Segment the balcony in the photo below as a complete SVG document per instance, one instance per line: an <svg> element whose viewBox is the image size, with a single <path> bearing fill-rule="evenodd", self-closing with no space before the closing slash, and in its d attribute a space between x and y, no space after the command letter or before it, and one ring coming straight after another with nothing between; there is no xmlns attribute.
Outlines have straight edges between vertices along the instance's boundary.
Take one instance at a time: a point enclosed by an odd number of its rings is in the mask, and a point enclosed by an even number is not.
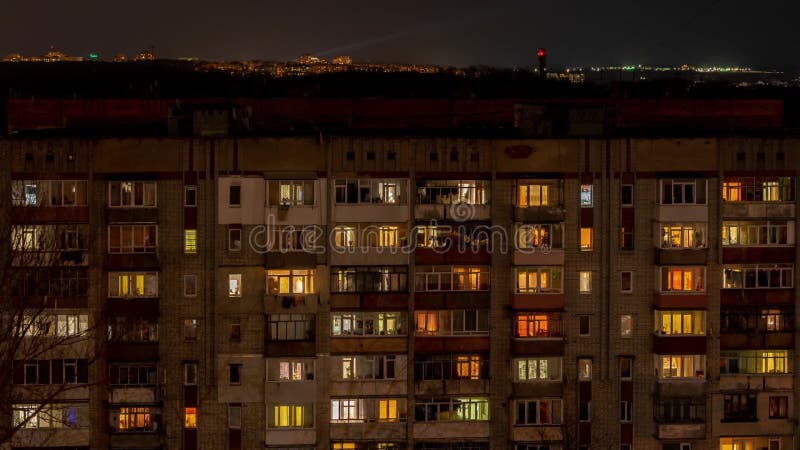
<svg viewBox="0 0 800 450"><path fill-rule="evenodd" d="M459 439L488 438L490 435L489 421L464 421L460 422L452 421L429 421L427 422L415 422L413 425L413 432L414 438L418 440L427 439L433 440L448 436L458 436Z"/></svg>
<svg viewBox="0 0 800 450"><path fill-rule="evenodd" d="M659 265L703 265L707 264L708 258L708 248L676 249L664 249L658 248L655 253L655 260L654 264Z"/></svg>
<svg viewBox="0 0 800 450"><path fill-rule="evenodd" d="M381 266L408 265L409 261L409 251L400 245L395 247L363 247L331 248L329 256L330 264L337 266L353 266L358 265Z"/></svg>
<svg viewBox="0 0 800 450"><path fill-rule="evenodd" d="M489 379L483 379L473 380L471 379L452 379L448 380L427 380L415 381L414 388L415 395L428 395L432 396L451 395L486 395L489 391Z"/></svg>
<svg viewBox="0 0 800 450"><path fill-rule="evenodd" d="M159 357L159 347L158 342L108 342L106 345L106 356L108 360L119 361L158 361Z"/></svg>
<svg viewBox="0 0 800 450"><path fill-rule="evenodd" d="M565 305L565 295L561 293L535 294L524 294L516 293L511 295L511 300L512 308L518 310L526 310L559 311L564 309Z"/></svg>
<svg viewBox="0 0 800 450"><path fill-rule="evenodd" d="M355 423L332 423L330 426L330 438L336 440L375 440L388 441L405 440L407 425L405 421L387 422L377 422Z"/></svg>
<svg viewBox="0 0 800 450"><path fill-rule="evenodd" d="M319 264L325 264L325 255L302 251L290 252L272 251L264 254L264 264L266 269L303 268L314 267Z"/></svg>
<svg viewBox="0 0 800 450"><path fill-rule="evenodd" d="M125 270L130 271L134 270L141 271L160 271L160 263L156 253L130 253L128 254L106 254L105 259L105 266L106 270L114 271Z"/></svg>
<svg viewBox="0 0 800 450"><path fill-rule="evenodd" d="M563 431L561 426L513 426L511 439L515 441L526 442L558 442L563 440Z"/></svg>
<svg viewBox="0 0 800 450"><path fill-rule="evenodd" d="M658 354L706 354L707 350L707 337L704 335L685 335L675 336L656 334L653 339L653 353Z"/></svg>
<svg viewBox="0 0 800 450"><path fill-rule="evenodd" d="M407 381L404 375L401 379L399 376L395 379L368 379L346 380L339 380L329 379L328 384L329 396L351 397L356 396L362 396L366 397L371 396L398 397L407 395ZM314 391L310 394L316 395Z"/></svg>
<svg viewBox="0 0 800 450"><path fill-rule="evenodd" d="M159 387L156 386L119 385L121 386L111 386L109 389L109 404L155 404L159 399L157 393Z"/></svg>
<svg viewBox="0 0 800 450"><path fill-rule="evenodd" d="M415 310L464 309L488 309L490 306L490 300L491 296L489 291L447 291L443 292L419 292L415 294Z"/></svg>
<svg viewBox="0 0 800 450"><path fill-rule="evenodd" d="M129 449L133 448L138 449L161 449L161 436L155 431L149 432L133 432L112 434L110 440L110 449Z"/></svg>
<svg viewBox="0 0 800 450"><path fill-rule="evenodd" d="M722 391L743 391L747 390L782 391L789 391L793 389L793 374L722 374L719 378L719 389Z"/></svg>
<svg viewBox="0 0 800 450"><path fill-rule="evenodd" d="M564 387L564 383L560 380L555 380L553 381L517 382L514 382L512 386L512 396L520 398L541 398L554 397L559 398L563 397Z"/></svg>
<svg viewBox="0 0 800 450"><path fill-rule="evenodd" d="M722 253L723 263L727 264L744 263L794 263L795 259L795 246L754 246L750 247L740 246L723 246Z"/></svg>
<svg viewBox="0 0 800 450"><path fill-rule="evenodd" d="M720 304L726 306L738 306L742 307L747 306L780 305L792 305L794 302L795 289L720 289Z"/></svg>
<svg viewBox="0 0 800 450"><path fill-rule="evenodd" d="M523 207L515 207L513 211L513 217L516 222L549 223L554 222L564 222L565 218L565 209L563 205L555 205L551 206Z"/></svg>
<svg viewBox="0 0 800 450"><path fill-rule="evenodd" d="M706 309L708 306L708 295L705 293L700 293L696 294L690 293L680 294L676 293L654 292L654 305L656 308L673 309L685 308L686 309Z"/></svg>
<svg viewBox="0 0 800 450"><path fill-rule="evenodd" d="M330 303L331 309L361 309L384 310L401 310L407 308L409 300L409 293L404 293L377 292L373 293L330 293Z"/></svg>
<svg viewBox="0 0 800 450"><path fill-rule="evenodd" d="M474 336L457 336L417 336L415 339L415 352L431 354L438 353L458 353L485 352L489 352L489 339L488 335Z"/></svg>
<svg viewBox="0 0 800 450"><path fill-rule="evenodd" d="M275 205L265 207L265 215L263 223L267 224L284 225L320 225L324 223L323 210L320 206L294 205Z"/></svg>
<svg viewBox="0 0 800 450"><path fill-rule="evenodd" d="M159 298L109 298L105 304L105 312L107 316L136 316L157 317L159 314Z"/></svg>
<svg viewBox="0 0 800 450"><path fill-rule="evenodd" d="M563 338L535 339L527 339L513 338L511 345L511 353L517 355L563 355L565 344Z"/></svg>
<svg viewBox="0 0 800 450"><path fill-rule="evenodd" d="M725 218L785 218L790 219L795 217L795 206L793 202L727 202L723 201L721 215Z"/></svg>
<svg viewBox="0 0 800 450"><path fill-rule="evenodd" d="M705 439L706 435L706 423L657 423L656 438L662 440Z"/></svg>
<svg viewBox="0 0 800 450"><path fill-rule="evenodd" d="M367 336L363 337L330 337L330 352L342 354L398 354L407 353L408 343L407 336L394 336L390 337L372 336Z"/></svg>
<svg viewBox="0 0 800 450"><path fill-rule="evenodd" d="M285 313L312 314L316 313L320 302L320 294L267 294L264 295L264 311L270 313Z"/></svg>
<svg viewBox="0 0 800 450"><path fill-rule="evenodd" d="M90 443L91 429L87 428L71 429L72 428L50 429L41 428L43 429L19 429L13 436L10 443L12 448L17 449L72 447L84 447L89 448Z"/></svg>
<svg viewBox="0 0 800 450"><path fill-rule="evenodd" d="M267 339L265 343L264 352L265 357L278 357L289 356L312 357L316 356L316 342L313 338L306 340L293 340L289 341L271 340Z"/></svg>
<svg viewBox="0 0 800 450"><path fill-rule="evenodd" d="M489 265L491 262L491 255L488 249L484 246L477 248L465 245L461 249L456 241L448 248L439 248L417 247L414 252L414 256L416 264L423 265L448 265L471 264Z"/></svg>
<svg viewBox="0 0 800 450"><path fill-rule="evenodd" d="M16 206L12 207L11 218L12 223L37 223L46 224L69 223L89 223L89 206L66 207L54 206L24 207Z"/></svg>
<svg viewBox="0 0 800 450"><path fill-rule="evenodd" d="M369 204L336 204L332 217L332 223L351 223L374 222L377 217L384 223L401 223L408 222L409 218L409 206L402 204L390 204L373 203Z"/></svg>
<svg viewBox="0 0 800 450"><path fill-rule="evenodd" d="M696 222L704 223L708 222L708 206L705 204L656 204L656 222L669 223Z"/></svg>
<svg viewBox="0 0 800 450"><path fill-rule="evenodd" d="M429 220L462 222L475 221L487 221L491 219L491 209L489 204L473 204L459 203L457 204L416 204L415 211L414 219L422 221L431 221Z"/></svg>
<svg viewBox="0 0 800 450"><path fill-rule="evenodd" d="M157 208L153 207L121 208L119 207L109 208L105 209L105 216L106 223L157 223L159 212Z"/></svg>
<svg viewBox="0 0 800 450"><path fill-rule="evenodd" d="M657 379L655 395L659 398L663 399L670 398L705 398L707 391L707 384L705 378L686 378L682 379Z"/></svg>
<svg viewBox="0 0 800 450"><path fill-rule="evenodd" d="M565 251L562 249L556 249L544 250L537 248L524 251L515 250L513 254L513 264L523 266L563 266L565 259Z"/></svg>
<svg viewBox="0 0 800 450"><path fill-rule="evenodd" d="M310 446L316 444L316 432L313 428L309 429L289 429L267 428L264 435L266 440L271 446L298 446L303 445Z"/></svg>
<svg viewBox="0 0 800 450"><path fill-rule="evenodd" d="M720 349L768 349L772 348L777 349L792 349L794 346L794 334L792 330L776 331L742 331L738 332L730 331L722 331L720 334Z"/></svg>

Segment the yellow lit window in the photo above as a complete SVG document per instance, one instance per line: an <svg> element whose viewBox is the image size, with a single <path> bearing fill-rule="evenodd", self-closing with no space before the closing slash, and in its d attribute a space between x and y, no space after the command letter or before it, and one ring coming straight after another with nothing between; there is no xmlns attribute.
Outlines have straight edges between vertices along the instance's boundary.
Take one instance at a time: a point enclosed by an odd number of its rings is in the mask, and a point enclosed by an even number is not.
<svg viewBox="0 0 800 450"><path fill-rule="evenodd" d="M302 427L303 423L303 407L295 405L278 405L274 407L274 427Z"/></svg>
<svg viewBox="0 0 800 450"><path fill-rule="evenodd" d="M592 250L593 246L593 228L580 228L580 249L583 251L587 251Z"/></svg>
<svg viewBox="0 0 800 450"><path fill-rule="evenodd" d="M197 253L197 230L185 230L184 235L184 253L189 254L193 254Z"/></svg>
<svg viewBox="0 0 800 450"><path fill-rule="evenodd" d="M122 275L118 278L120 297L126 297L130 296L130 275Z"/></svg>
<svg viewBox="0 0 800 450"><path fill-rule="evenodd" d="M397 421L398 419L397 400L379 400L378 404L379 408L379 412L378 419L381 421Z"/></svg>
<svg viewBox="0 0 800 450"><path fill-rule="evenodd" d="M135 295L138 296L143 296L145 291L145 278L144 274L136 274L135 277Z"/></svg>
<svg viewBox="0 0 800 450"><path fill-rule="evenodd" d="M395 226L381 226L379 229L379 247L393 247L397 245L397 239L399 227Z"/></svg>
<svg viewBox="0 0 800 450"><path fill-rule="evenodd" d="M419 311L415 313L416 318L417 330L417 334L435 334L438 330L438 317L436 312L419 312Z"/></svg>
<svg viewBox="0 0 800 450"><path fill-rule="evenodd" d="M332 446L333 450L355 450L356 448L356 444L352 442L336 442L338 443L333 443Z"/></svg>
<svg viewBox="0 0 800 450"><path fill-rule="evenodd" d="M197 427L197 408L193 407L186 407L184 413L184 427L193 429Z"/></svg>
<svg viewBox="0 0 800 450"><path fill-rule="evenodd" d="M742 201L742 182L723 182L723 199L727 201Z"/></svg>

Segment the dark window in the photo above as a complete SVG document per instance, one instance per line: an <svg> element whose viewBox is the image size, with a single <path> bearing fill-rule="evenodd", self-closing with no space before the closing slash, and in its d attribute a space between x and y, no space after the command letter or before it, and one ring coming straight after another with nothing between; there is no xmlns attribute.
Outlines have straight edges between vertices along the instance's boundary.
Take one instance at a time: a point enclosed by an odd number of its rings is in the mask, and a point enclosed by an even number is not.
<svg viewBox="0 0 800 450"><path fill-rule="evenodd" d="M366 159L369 161L374 161L375 159L375 152L373 151L368 151L366 155Z"/></svg>
<svg viewBox="0 0 800 450"><path fill-rule="evenodd" d="M438 152L432 151L434 152L430 152L430 161L438 161Z"/></svg>
<svg viewBox="0 0 800 450"><path fill-rule="evenodd" d="M395 161L396 159L396 152L394 151L389 151L387 154L387 160L391 161Z"/></svg>
<svg viewBox="0 0 800 450"><path fill-rule="evenodd" d="M479 152L472 152L470 156L470 158L471 162L475 163L479 162L479 158L480 156Z"/></svg>
<svg viewBox="0 0 800 450"><path fill-rule="evenodd" d="M590 419L590 402L588 401L581 401L579 405L579 409L578 420L581 421L589 421Z"/></svg>
<svg viewBox="0 0 800 450"><path fill-rule="evenodd" d="M628 293L633 291L633 272L629 271L624 271L620 273L620 288L621 292Z"/></svg>
<svg viewBox="0 0 800 450"><path fill-rule="evenodd" d="M620 238L620 248L623 250L633 250L633 229L629 227L621 227L620 229L621 233Z"/></svg>
<svg viewBox="0 0 800 450"><path fill-rule="evenodd" d="M459 157L459 152L456 150L451 150L450 155L450 161L458 161Z"/></svg>
<svg viewBox="0 0 800 450"><path fill-rule="evenodd" d="M633 363L632 359L628 357L623 357L625 358L620 358L620 379L632 379L632 363Z"/></svg>
<svg viewBox="0 0 800 450"><path fill-rule="evenodd" d="M355 158L355 152L353 151L350 151L346 152L346 160L349 161L353 161Z"/></svg>
<svg viewBox="0 0 800 450"><path fill-rule="evenodd" d="M579 324L579 336L590 336L590 316L586 315L578 316Z"/></svg>
<svg viewBox="0 0 800 450"><path fill-rule="evenodd" d="M229 188L229 206L241 206L241 185L231 185Z"/></svg>
<svg viewBox="0 0 800 450"><path fill-rule="evenodd" d="M633 206L633 185L622 185L621 196L621 202L622 206Z"/></svg>
<svg viewBox="0 0 800 450"><path fill-rule="evenodd" d="M240 320L236 319L231 322L230 327L230 341L235 342L241 342L241 325Z"/></svg>
<svg viewBox="0 0 800 450"><path fill-rule="evenodd" d="M769 399L769 418L788 418L788 396L770 396Z"/></svg>
<svg viewBox="0 0 800 450"><path fill-rule="evenodd" d="M197 196L196 198L197 190L197 186L185 186L184 193L185 193L184 206L189 207L195 207L197 204Z"/></svg>
<svg viewBox="0 0 800 450"><path fill-rule="evenodd" d="M757 420L756 397L756 393L743 393L739 394L727 394L723 396L724 412L724 416L723 420L732 422L741 421L752 421Z"/></svg>
<svg viewBox="0 0 800 450"><path fill-rule="evenodd" d="M229 384L236 385L241 384L241 376L242 364L229 364L228 368L229 374Z"/></svg>

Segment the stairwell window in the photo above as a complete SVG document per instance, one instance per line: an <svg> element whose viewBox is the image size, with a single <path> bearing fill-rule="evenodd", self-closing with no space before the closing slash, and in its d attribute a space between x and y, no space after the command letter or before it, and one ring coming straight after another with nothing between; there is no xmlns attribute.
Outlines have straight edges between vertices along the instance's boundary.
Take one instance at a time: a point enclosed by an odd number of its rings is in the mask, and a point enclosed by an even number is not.
<svg viewBox="0 0 800 450"><path fill-rule="evenodd" d="M184 231L184 254L197 254L197 229L188 229Z"/></svg>

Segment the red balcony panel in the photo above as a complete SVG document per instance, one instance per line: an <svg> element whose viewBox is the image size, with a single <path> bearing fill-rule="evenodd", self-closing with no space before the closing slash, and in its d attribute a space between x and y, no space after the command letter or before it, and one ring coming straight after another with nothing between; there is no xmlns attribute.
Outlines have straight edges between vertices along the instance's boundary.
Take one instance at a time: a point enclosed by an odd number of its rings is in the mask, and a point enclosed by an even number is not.
<svg viewBox="0 0 800 450"><path fill-rule="evenodd" d="M229 450L241 450L242 446L242 429L229 429L228 432L229 436L228 445Z"/></svg>
<svg viewBox="0 0 800 450"><path fill-rule="evenodd" d="M448 309L488 309L490 306L490 293L487 291L463 291L459 292L422 292L415 294L415 310L421 310Z"/></svg>
<svg viewBox="0 0 800 450"><path fill-rule="evenodd" d="M491 262L491 254L486 248L474 249L468 246L462 250L456 243L452 247L446 250L436 250L428 248L419 248L415 249L415 263L421 265L455 265L470 264L489 265Z"/></svg>
<svg viewBox="0 0 800 450"><path fill-rule="evenodd" d="M679 250L675 249L661 249L657 248L655 254L655 264L660 265L703 265L707 264L708 258L708 248L692 249L683 249Z"/></svg>
<svg viewBox="0 0 800 450"><path fill-rule="evenodd" d="M159 315L159 300L156 298L134 299L121 299L116 298L112 299L108 299L105 306L107 316L133 316L154 317Z"/></svg>
<svg viewBox="0 0 800 450"><path fill-rule="evenodd" d="M592 385L591 381L579 381L579 399L582 401L592 401Z"/></svg>
<svg viewBox="0 0 800 450"><path fill-rule="evenodd" d="M472 336L470 337L449 337L445 339L444 346L444 351L449 353L450 352L488 352L490 348L490 341L488 336Z"/></svg>
<svg viewBox="0 0 800 450"><path fill-rule="evenodd" d="M720 289L720 301L721 305L741 306L780 305L790 305L794 303L795 289Z"/></svg>
<svg viewBox="0 0 800 450"><path fill-rule="evenodd" d="M316 356L316 343L313 341L266 341L264 352L267 357L291 356L312 357Z"/></svg>
<svg viewBox="0 0 800 450"><path fill-rule="evenodd" d="M184 429L184 443L183 450L193 450L198 448L198 436L197 429Z"/></svg>
<svg viewBox="0 0 800 450"><path fill-rule="evenodd" d="M362 308L367 309L393 310L398 309L407 310L409 299L409 294L405 293L372 293L370 294L362 294L361 301Z"/></svg>
<svg viewBox="0 0 800 450"><path fill-rule="evenodd" d="M512 339L511 352L518 355L563 355L564 351L564 339Z"/></svg>
<svg viewBox="0 0 800 450"><path fill-rule="evenodd" d="M581 445L589 445L591 442L591 422L578 422L578 440Z"/></svg>
<svg viewBox="0 0 800 450"><path fill-rule="evenodd" d="M621 226L626 227L634 227L635 221L635 209L632 207L621 208Z"/></svg>
<svg viewBox="0 0 800 450"><path fill-rule="evenodd" d="M593 216L594 216L593 212L594 208L581 208L581 214L580 223L581 227L593 227Z"/></svg>
<svg viewBox="0 0 800 450"><path fill-rule="evenodd" d="M785 247L723 247L723 263L793 263L795 259L795 246L787 246Z"/></svg>
<svg viewBox="0 0 800 450"><path fill-rule="evenodd" d="M157 342L142 343L114 342L110 342L106 344L106 356L109 361L155 361L159 359L159 346Z"/></svg>
<svg viewBox="0 0 800 450"><path fill-rule="evenodd" d="M767 348L790 349L794 347L794 337L792 331L780 332L763 332L756 331L752 332L744 332L730 333L724 332L720 334L720 349L763 349Z"/></svg>
<svg viewBox="0 0 800 450"><path fill-rule="evenodd" d="M333 310L356 309L361 308L361 295L354 293L332 293L329 300L331 309Z"/></svg>
<svg viewBox="0 0 800 450"><path fill-rule="evenodd" d="M565 297L563 293L556 294L512 294L512 308L519 310L563 310L565 306Z"/></svg>
<svg viewBox="0 0 800 450"><path fill-rule="evenodd" d="M12 207L11 218L13 223L89 223L89 210L88 206L82 206L80 207Z"/></svg>
<svg viewBox="0 0 800 450"><path fill-rule="evenodd" d="M620 399L624 400L633 401L633 385L632 381L621 381L620 384L621 393L620 394Z"/></svg>
<svg viewBox="0 0 800 450"><path fill-rule="evenodd" d="M661 336L655 335L653 342L653 352L657 354L706 354L707 344L707 336Z"/></svg>
<svg viewBox="0 0 800 450"><path fill-rule="evenodd" d="M445 344L444 342L445 338L439 337L416 337L414 347L416 353L424 353L428 354L435 353L440 353L444 352Z"/></svg>
<svg viewBox="0 0 800 450"><path fill-rule="evenodd" d="M330 349L331 353L354 353L358 354L365 353L371 354L390 353L407 353L407 337L402 337L362 337L350 338L334 337L330 339Z"/></svg>
<svg viewBox="0 0 800 450"><path fill-rule="evenodd" d="M633 444L633 423L621 423L621 442L627 444Z"/></svg>
<svg viewBox="0 0 800 450"><path fill-rule="evenodd" d="M688 308L691 309L705 309L708 305L708 296L705 294L666 294L658 292L654 294L654 303L657 308L670 309Z"/></svg>

